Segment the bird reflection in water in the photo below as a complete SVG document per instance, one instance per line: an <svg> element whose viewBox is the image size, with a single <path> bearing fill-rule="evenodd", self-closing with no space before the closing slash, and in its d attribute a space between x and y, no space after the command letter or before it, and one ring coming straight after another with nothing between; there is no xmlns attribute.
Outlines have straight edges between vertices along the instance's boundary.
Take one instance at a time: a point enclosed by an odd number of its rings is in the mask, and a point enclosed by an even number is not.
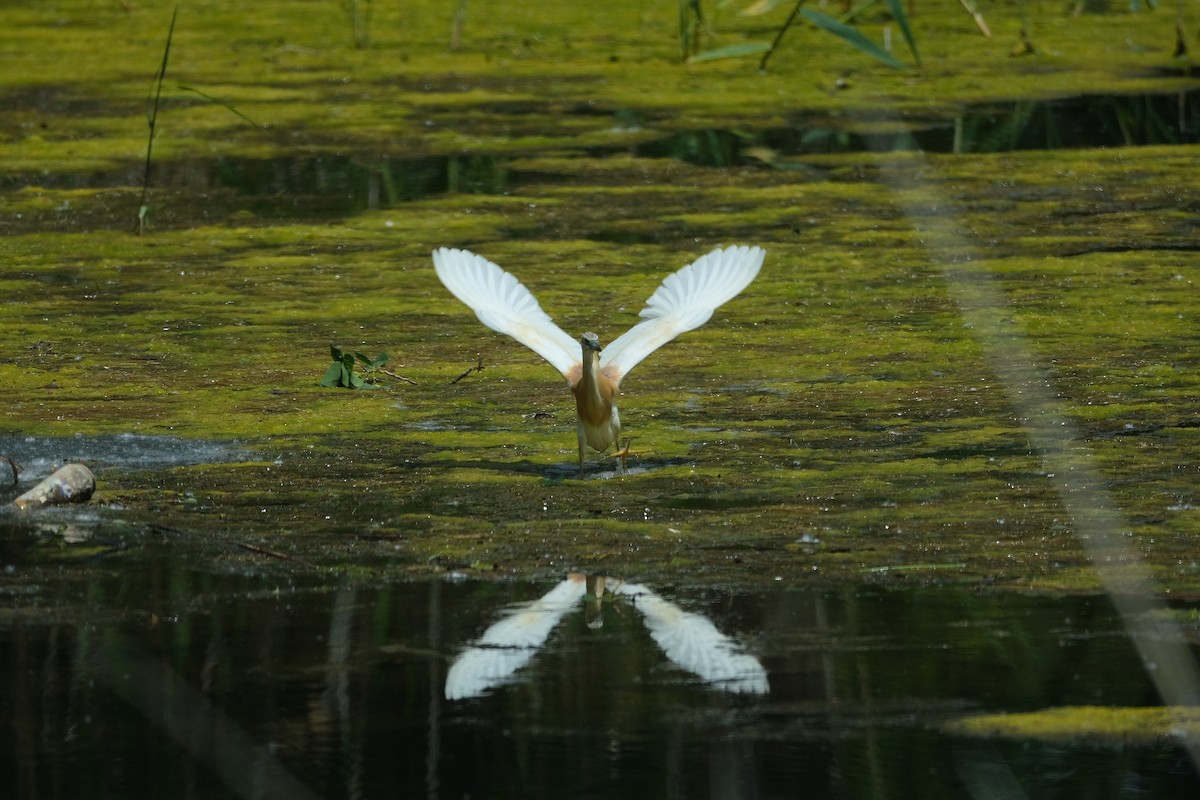
<svg viewBox="0 0 1200 800"><path fill-rule="evenodd" d="M766 670L756 658L745 652L734 640L719 631L709 619L699 613L686 611L644 586L574 572L539 599L513 607L503 618L488 628L480 638L461 652L446 674L445 698L455 700L477 697L512 680L514 674L534 658L558 623L583 604L589 629L600 628L599 606L605 592L629 598L631 606L640 612L651 637L670 661L696 676L710 689L733 693L766 694L769 688Z"/></svg>

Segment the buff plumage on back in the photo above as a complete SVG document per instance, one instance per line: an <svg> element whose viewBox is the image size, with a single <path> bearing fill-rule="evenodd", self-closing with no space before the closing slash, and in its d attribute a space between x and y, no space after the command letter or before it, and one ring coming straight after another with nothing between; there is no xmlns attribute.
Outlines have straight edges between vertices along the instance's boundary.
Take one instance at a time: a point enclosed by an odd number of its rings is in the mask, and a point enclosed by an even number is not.
<svg viewBox="0 0 1200 800"><path fill-rule="evenodd" d="M716 308L733 298L755 279L763 263L765 251L760 247L735 246L713 251L667 277L648 300L640 315L644 320L605 347L601 355L601 364L615 380L619 380L652 352L681 334L699 327L709 320Z"/></svg>
<svg viewBox="0 0 1200 800"><path fill-rule="evenodd" d="M576 339L565 333L541 308L532 293L513 276L485 258L464 250L440 247L432 253L436 272L444 285L460 300L474 310L481 322L493 330L510 336L540 355L565 376L581 362L581 349Z"/></svg>

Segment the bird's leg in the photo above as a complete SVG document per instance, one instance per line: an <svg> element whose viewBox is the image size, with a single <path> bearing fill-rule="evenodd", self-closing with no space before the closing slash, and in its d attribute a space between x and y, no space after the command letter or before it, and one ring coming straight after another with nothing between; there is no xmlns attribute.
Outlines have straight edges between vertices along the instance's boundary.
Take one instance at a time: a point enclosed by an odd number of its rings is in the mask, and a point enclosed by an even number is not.
<svg viewBox="0 0 1200 800"><path fill-rule="evenodd" d="M618 459L619 469L621 474L625 474L627 467L626 461L628 456L634 455L629 446L630 440L627 440L623 446L618 439L617 444L617 449L612 455Z"/></svg>
<svg viewBox="0 0 1200 800"><path fill-rule="evenodd" d="M626 471L626 458L629 454L628 442L623 446L621 442L621 428L620 417L614 405L613 410L612 424L613 426L613 440L617 449L616 455L618 459L619 467L619 474L624 475Z"/></svg>
<svg viewBox="0 0 1200 800"><path fill-rule="evenodd" d="M586 434L583 424L577 425L578 449L578 454L579 476L580 480L584 478L584 464L586 447L587 445Z"/></svg>

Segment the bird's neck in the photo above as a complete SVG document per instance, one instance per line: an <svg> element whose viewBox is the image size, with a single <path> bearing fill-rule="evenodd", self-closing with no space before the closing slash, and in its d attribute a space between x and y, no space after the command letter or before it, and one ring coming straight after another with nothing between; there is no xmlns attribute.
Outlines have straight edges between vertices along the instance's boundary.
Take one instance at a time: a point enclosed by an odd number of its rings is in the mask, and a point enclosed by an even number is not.
<svg viewBox="0 0 1200 800"><path fill-rule="evenodd" d="M600 401L600 370L598 353L592 350L584 350L582 364L582 375L581 380L585 392L596 400Z"/></svg>
<svg viewBox="0 0 1200 800"><path fill-rule="evenodd" d="M598 354L590 349L583 352L581 379L574 389L579 417L592 424L598 424L609 416L611 390L606 397L603 385L604 381L599 362Z"/></svg>

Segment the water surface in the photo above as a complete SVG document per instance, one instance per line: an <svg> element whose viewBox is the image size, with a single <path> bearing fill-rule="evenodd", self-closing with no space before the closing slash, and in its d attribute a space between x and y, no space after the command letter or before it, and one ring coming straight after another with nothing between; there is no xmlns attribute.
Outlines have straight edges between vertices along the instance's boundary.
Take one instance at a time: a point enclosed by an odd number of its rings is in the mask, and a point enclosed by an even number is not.
<svg viewBox="0 0 1200 800"><path fill-rule="evenodd" d="M620 594L614 577L602 603L585 603L578 593L559 607L542 643L528 645L521 668L455 699L446 677L487 631L569 584L442 581L371 586L290 579L278 573L232 569L223 574L197 573L163 547L139 571L99 569L82 583L57 588L35 614L11 593L0 635L9 741L0 750L0 763L18 797L95 798L186 796L223 797L786 797L839 797L966 797L1019 785L1028 797L1185 797L1199 788L1182 752L1164 741L982 741L943 732L944 723L980 711L1027 711L1062 705L1136 706L1156 703L1154 692L1108 603L1102 597L1028 597L933 589L729 593L689 586L640 587L640 598ZM727 649L763 671L741 685L702 677L648 623L646 592L691 622L710 626Z"/></svg>
<svg viewBox="0 0 1200 800"><path fill-rule="evenodd" d="M918 34L931 67L903 73L879 68L836 38L797 30L764 74L743 62L677 64L676 7L641 3L511 5L498 15L471 8L461 42L448 46L451 6L434 0L376 6L363 47L335 5L207 3L204 14L181 10L148 172L145 90L162 58L170 10L150 4L63 1L3 8L0 140L1 453L24 465L22 485L70 458L97 468L98 490L88 507L0 514L0 794L23 798L232 797L1196 797L1179 727L1046 730L983 738L951 726L982 713L1156 708L1166 640L1193 671L1200 578L1196 480L1196 83L1171 48L1162 10L1045 7L994 19L996 36L985 43L957 6L921 7ZM637 462L622 479L601 459L575 480L573 411L558 376L516 345L484 331L433 277L431 248L467 246L515 271L568 330L619 334L666 272L722 243L762 244L769 261L751 290L637 371L621 403ZM395 373L369 393L318 388L331 346L390 354ZM715 44L764 41L782 21L727 13L713 20ZM588 568L609 572L603 599L566 573ZM1136 592L1099 595L1140 569ZM17 492L0 462L0 502Z"/></svg>

